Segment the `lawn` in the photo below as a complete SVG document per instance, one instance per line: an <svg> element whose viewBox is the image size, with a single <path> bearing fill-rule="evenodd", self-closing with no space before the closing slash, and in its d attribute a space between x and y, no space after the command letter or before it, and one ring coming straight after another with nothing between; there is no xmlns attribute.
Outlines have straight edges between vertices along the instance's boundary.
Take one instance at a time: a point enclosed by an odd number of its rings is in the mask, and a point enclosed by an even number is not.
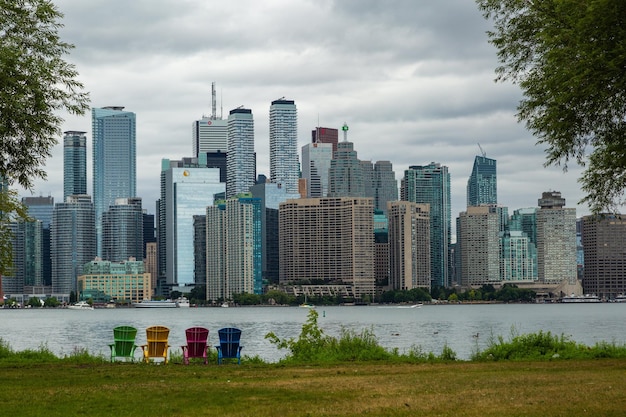
<svg viewBox="0 0 626 417"><path fill-rule="evenodd" d="M372 362L311 366L264 364L221 365L193 363L188 366L175 363L164 365L132 363L107 363L83 364L59 363L29 364L22 361L15 364L0 362L0 409L3 415L36 416L227 416L354 416L359 415L400 416L622 416L626 414L626 359L598 359L525 362L508 361L496 362L459 362L411 364Z"/></svg>

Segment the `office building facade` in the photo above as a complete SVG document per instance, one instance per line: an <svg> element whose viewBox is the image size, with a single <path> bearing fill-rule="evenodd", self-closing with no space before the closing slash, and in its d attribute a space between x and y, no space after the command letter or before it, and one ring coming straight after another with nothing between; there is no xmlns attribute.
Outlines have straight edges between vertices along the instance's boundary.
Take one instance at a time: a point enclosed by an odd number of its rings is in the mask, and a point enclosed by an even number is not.
<svg viewBox="0 0 626 417"><path fill-rule="evenodd" d="M106 303L112 300L118 303L124 303L128 304L140 302L145 299L150 299L152 295L151 274L145 271L144 262L131 258L120 262L113 262L102 260L94 260L84 264L82 272L77 278L78 298L82 300L92 299L97 302Z"/></svg>
<svg viewBox="0 0 626 417"><path fill-rule="evenodd" d="M401 200L422 204L429 204L430 208L431 258L431 267L432 285L445 287L449 286L449 246L451 242L451 212L450 177L447 167L433 162L423 166L411 166L405 172L401 184Z"/></svg>
<svg viewBox="0 0 626 417"><path fill-rule="evenodd" d="M64 200L71 195L87 195L87 145L86 132L78 131L65 131L63 141L64 145L63 184Z"/></svg>
<svg viewBox="0 0 626 417"><path fill-rule="evenodd" d="M136 197L132 198L119 198L115 200L115 204L109 207L109 209L103 213L102 222L102 259L107 261L116 262L121 262L129 258L142 259L144 258L145 247L143 234L144 228L142 204L141 198Z"/></svg>
<svg viewBox="0 0 626 417"><path fill-rule="evenodd" d="M96 225L98 248L98 254L101 254L102 236L102 215L119 198L136 197L136 116L134 112L123 111L124 107L114 106L101 108L92 108L93 159L93 198L96 216Z"/></svg>
<svg viewBox="0 0 626 417"><path fill-rule="evenodd" d="M337 151L338 137L338 129L333 128L321 127L316 127L312 132L312 143L317 143L319 144L324 143L331 144L333 153Z"/></svg>
<svg viewBox="0 0 626 417"><path fill-rule="evenodd" d="M306 180L307 191L306 196L310 198L319 198L328 196L329 177L329 172L333 155L333 145L330 143L311 143L302 146L302 178Z"/></svg>
<svg viewBox="0 0 626 417"><path fill-rule="evenodd" d="M352 292L357 299L373 296L375 283L374 258L373 201L367 198L339 197L335 198L289 200L280 205L279 218L280 262L280 284L285 285L323 282L319 285L341 285L351 287Z"/></svg>
<svg viewBox="0 0 626 417"><path fill-rule="evenodd" d="M287 193L294 194L298 194L298 180L300 176L300 168L298 152L297 121L297 109L294 100L277 99L271 102L269 117L270 167L270 182L280 184L286 188Z"/></svg>
<svg viewBox="0 0 626 417"><path fill-rule="evenodd" d="M459 218L460 229L457 238L457 249L460 249L461 266L460 277L462 286L466 288L498 283L501 281L500 264L499 217L493 206L468 206L466 212L460 213Z"/></svg>
<svg viewBox="0 0 626 417"><path fill-rule="evenodd" d="M42 226L41 251L42 277L42 285L47 286L51 286L52 276L51 262L50 241L51 237L50 232L50 226L52 222L54 207L54 198L50 196L42 196L38 197L23 197L22 202L28 209L29 216L41 222Z"/></svg>
<svg viewBox="0 0 626 417"><path fill-rule="evenodd" d="M467 206L493 205L497 204L497 173L496 160L488 158L484 156L476 156L474 162L473 168L467 184Z"/></svg>

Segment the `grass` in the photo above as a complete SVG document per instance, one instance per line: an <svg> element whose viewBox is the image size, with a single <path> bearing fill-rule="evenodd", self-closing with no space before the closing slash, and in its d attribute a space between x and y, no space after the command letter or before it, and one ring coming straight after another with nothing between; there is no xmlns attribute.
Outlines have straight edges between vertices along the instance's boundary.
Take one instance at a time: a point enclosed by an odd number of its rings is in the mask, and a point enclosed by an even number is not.
<svg viewBox="0 0 626 417"><path fill-rule="evenodd" d="M196 416L217 415L240 416L353 416L365 414L383 416L576 416L583 415L622 416L626 407L626 399L623 394L626 389L626 361L614 359L541 362L461 362L409 364L370 362L312 366L272 365L149 365L124 363L76 364L63 361L33 365L0 363L0 401L4 415L37 416L63 416L83 414L93 416Z"/></svg>

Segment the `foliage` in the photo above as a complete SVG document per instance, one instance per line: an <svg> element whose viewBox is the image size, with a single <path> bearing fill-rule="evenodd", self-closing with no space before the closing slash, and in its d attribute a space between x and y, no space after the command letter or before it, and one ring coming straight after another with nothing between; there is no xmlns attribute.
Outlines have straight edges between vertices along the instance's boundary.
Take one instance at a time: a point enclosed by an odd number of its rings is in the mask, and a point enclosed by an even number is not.
<svg viewBox="0 0 626 417"><path fill-rule="evenodd" d="M524 96L518 107L518 117L546 148L547 158L546 165L566 165L573 160L587 167L580 180L587 195L583 200L589 203L592 212L612 211L625 202L624 193L626 186L626 64L626 2L619 0L477 0L478 6L486 19L493 20L494 30L488 32L489 40L497 49L501 65L496 70L498 81L510 80L520 85Z"/></svg>
<svg viewBox="0 0 626 417"><path fill-rule="evenodd" d="M63 59L74 46L62 41L57 32L63 25L58 21L64 16L50 0L0 0L0 31L2 35L0 50L0 173L11 184L15 182L28 189L32 188L33 178L46 178L46 172L41 166L58 140L54 137L61 134L62 119L58 114L59 110L65 110L71 114L83 115L88 109L88 94L82 92L83 86L77 79L78 74L74 66Z"/></svg>
<svg viewBox="0 0 626 417"><path fill-rule="evenodd" d="M424 290L420 288L415 288L410 290L396 290L386 291L381 294L380 299L381 303L402 303L415 302L430 301L432 300L431 296Z"/></svg>
<svg viewBox="0 0 626 417"><path fill-rule="evenodd" d="M517 335L512 329L512 335L509 341L505 341L502 336L492 337L487 348L482 351L475 352L472 356L472 360L477 361L489 360L493 361L512 360L545 360L568 359L590 359L611 357L612 358L626 358L626 346L620 346L603 342L591 347L576 343L564 335L557 336L547 332L540 331L536 333Z"/></svg>
<svg viewBox="0 0 626 417"><path fill-rule="evenodd" d="M59 300L56 297L52 296L53 297L48 297L44 302L44 306L47 307L57 307L61 304Z"/></svg>

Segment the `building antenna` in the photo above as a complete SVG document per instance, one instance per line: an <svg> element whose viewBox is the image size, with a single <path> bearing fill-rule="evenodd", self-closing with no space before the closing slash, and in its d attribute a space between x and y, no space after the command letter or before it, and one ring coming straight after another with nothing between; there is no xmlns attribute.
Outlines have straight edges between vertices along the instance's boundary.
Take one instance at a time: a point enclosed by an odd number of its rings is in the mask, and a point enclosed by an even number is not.
<svg viewBox="0 0 626 417"><path fill-rule="evenodd" d="M481 146L479 142L478 145L478 146L481 152L483 158L486 158L486 153Z"/></svg>
<svg viewBox="0 0 626 417"><path fill-rule="evenodd" d="M212 108L211 119L214 120L216 119L216 97L215 82L212 82Z"/></svg>

